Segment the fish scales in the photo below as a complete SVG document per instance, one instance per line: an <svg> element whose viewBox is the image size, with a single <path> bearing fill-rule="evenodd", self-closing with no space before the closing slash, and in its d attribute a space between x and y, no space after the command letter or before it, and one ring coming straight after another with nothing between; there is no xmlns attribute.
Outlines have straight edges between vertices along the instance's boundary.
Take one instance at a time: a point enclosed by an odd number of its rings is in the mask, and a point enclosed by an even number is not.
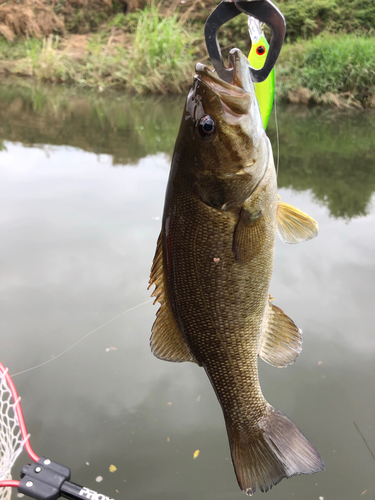
<svg viewBox="0 0 375 500"><path fill-rule="evenodd" d="M254 257L250 262L237 263L232 248L233 235L238 216L235 211L223 214L192 196L188 197L185 188L169 194L165 210L168 232L166 252L170 265L168 276L169 288L175 290L172 296L172 307L176 312L178 325L185 340L198 363L204 367L213 383L226 415L233 413L232 422L241 421L241 412L254 412L255 402L261 397L257 365L258 342L261 332L264 311L268 303L268 287L271 276L270 267L266 262L273 258L275 225L269 227L263 252ZM276 192L263 192L259 186L260 198L273 197L266 203L271 219L275 220L277 200ZM270 167L265 178L265 186L274 174ZM184 183L177 172L174 182L174 186ZM257 388L257 392L248 391L249 386ZM259 294L258 282L262 282L262 290ZM252 293L255 286L258 293ZM239 411L232 411L238 405ZM171 168L179 169L177 164Z"/></svg>
<svg viewBox="0 0 375 500"><path fill-rule="evenodd" d="M236 49L230 53L230 63L234 70L233 85L224 82L202 65L197 64L197 75L188 98L175 148L166 195L162 226L149 284L155 286L153 294L161 304L153 329L150 346L157 357L174 362L193 361L205 369L223 410L235 472L241 489L249 495L254 493L257 485L265 492L283 478L303 473L309 474L324 469L323 461L316 450L288 417L268 403L263 396L259 382L257 360L258 356L274 366L285 366L295 361L302 346L301 333L292 320L269 300L269 286L273 269L275 231L286 243L297 243L317 235L317 223L304 213L278 200L275 171L270 143L264 131L245 57Z"/></svg>

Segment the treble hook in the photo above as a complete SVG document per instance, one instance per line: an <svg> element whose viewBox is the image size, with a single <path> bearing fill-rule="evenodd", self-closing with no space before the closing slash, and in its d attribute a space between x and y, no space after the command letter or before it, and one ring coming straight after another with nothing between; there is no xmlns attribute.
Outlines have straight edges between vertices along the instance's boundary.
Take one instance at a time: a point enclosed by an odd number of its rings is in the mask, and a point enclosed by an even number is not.
<svg viewBox="0 0 375 500"><path fill-rule="evenodd" d="M258 70L250 66L251 77L254 82L261 82L265 80L274 66L281 50L285 35L286 25L284 17L278 8L269 0L223 0L210 15L207 20L205 26L205 40L209 56L214 67L220 78L229 83L233 81L233 68L225 68L217 37L218 30L226 23L240 14L244 13L257 19L261 22L266 24L271 29L272 35L269 51L264 66Z"/></svg>

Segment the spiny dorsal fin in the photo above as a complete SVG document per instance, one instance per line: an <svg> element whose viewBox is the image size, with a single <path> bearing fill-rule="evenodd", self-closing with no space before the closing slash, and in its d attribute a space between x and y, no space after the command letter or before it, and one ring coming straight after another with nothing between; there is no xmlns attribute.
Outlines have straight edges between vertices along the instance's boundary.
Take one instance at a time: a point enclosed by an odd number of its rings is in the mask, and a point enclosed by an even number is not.
<svg viewBox="0 0 375 500"><path fill-rule="evenodd" d="M173 362L194 361L186 347L172 313L165 293L163 263L163 256L162 233L160 233L157 243L156 251L151 271L148 289L155 284L155 288L151 296L155 297L154 303L158 301L161 305L156 314L156 319L153 325L150 343L151 349L154 355L160 359Z"/></svg>
<svg viewBox="0 0 375 500"><path fill-rule="evenodd" d="M236 261L241 263L248 262L259 253L262 248L265 238L265 223L264 218L261 212L252 212L245 208L247 207L242 207L238 221L235 228L233 240L233 250L235 254Z"/></svg>
<svg viewBox="0 0 375 500"><path fill-rule="evenodd" d="M291 244L300 243L311 239L317 236L318 232L318 223L312 218L300 210L290 205L279 200L277 211L277 230L280 237L283 242Z"/></svg>
<svg viewBox="0 0 375 500"><path fill-rule="evenodd" d="M302 349L302 338L301 331L289 317L279 308L269 302L266 314L266 319L265 328L260 343L259 356L268 363L276 367L284 367L294 362L298 356Z"/></svg>

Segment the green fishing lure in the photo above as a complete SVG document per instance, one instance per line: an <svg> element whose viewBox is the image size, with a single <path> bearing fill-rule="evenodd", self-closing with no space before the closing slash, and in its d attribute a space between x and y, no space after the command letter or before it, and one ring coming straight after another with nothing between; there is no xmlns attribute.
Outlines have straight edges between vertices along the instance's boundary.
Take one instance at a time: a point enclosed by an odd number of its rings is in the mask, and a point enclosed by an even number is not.
<svg viewBox="0 0 375 500"><path fill-rule="evenodd" d="M259 21L249 16L249 31L252 44L249 56L248 58L251 66L255 69L261 69L265 63L269 49L269 45L261 29ZM275 84L275 73L273 68L266 80L260 83L255 83L255 91L259 106L264 128L266 129L272 109L274 100Z"/></svg>

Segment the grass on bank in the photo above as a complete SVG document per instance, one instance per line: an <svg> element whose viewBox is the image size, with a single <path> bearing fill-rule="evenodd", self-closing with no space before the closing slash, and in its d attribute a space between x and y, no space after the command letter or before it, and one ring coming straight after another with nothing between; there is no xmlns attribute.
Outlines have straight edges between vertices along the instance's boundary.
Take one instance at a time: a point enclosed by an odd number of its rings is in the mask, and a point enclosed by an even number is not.
<svg viewBox="0 0 375 500"><path fill-rule="evenodd" d="M288 96L302 87L311 91L311 98L317 102L323 101L327 93L336 94L360 103L365 106L375 99L375 38L366 36L324 34L312 39L284 45L278 64L278 88L281 99L288 100Z"/></svg>
<svg viewBox="0 0 375 500"><path fill-rule="evenodd" d="M40 81L77 84L102 89L118 87L139 93L176 93L184 91L190 86L196 62L202 59L203 50L196 49L197 45L202 47L202 32L194 25L189 24L186 19L176 13L165 17L158 7L153 5L144 10L129 14L117 13L99 32L88 35L85 39L87 43L79 55L70 53L64 44L66 39L51 35L43 40L29 39L20 39L12 44L0 37L0 64L10 62L9 71L23 75L31 76ZM300 39L294 43L285 43L277 67L277 77L278 93L282 100L288 100L302 88L307 92L308 102L333 102L326 98L328 94L341 95L349 103L375 106L375 38L366 35L324 33L308 40ZM239 42L242 32L247 38L246 16L238 16L220 38L221 47L233 47L228 37L230 31L236 32ZM303 0L285 0L279 4L283 9L290 5L296 5ZM314 0L311 5L331 5L334 0ZM244 38L239 46L247 54L248 47ZM368 0L348 0L348 4L353 5Z"/></svg>
<svg viewBox="0 0 375 500"><path fill-rule="evenodd" d="M34 52L39 53L41 50L43 45L43 41L39 39L31 38L26 39L20 38L16 42L12 43L8 42L5 38L0 38L0 60L17 60L28 57L30 53Z"/></svg>
<svg viewBox="0 0 375 500"><path fill-rule="evenodd" d="M317 35L323 31L333 33L375 34L375 2L371 0L277 0L276 3L282 12L286 20L287 28L287 40L292 42L302 38L307 39Z"/></svg>
<svg viewBox="0 0 375 500"><path fill-rule="evenodd" d="M32 40L24 40L11 44L2 39L0 45L0 59L21 59L16 66L12 68L12 72L34 77L38 80L79 84L103 89L118 86L141 93L148 92L162 93L181 92L190 82L194 66L193 59L195 35L185 27L176 14L163 18L157 6L152 6L132 15L131 19L134 27L131 33L124 33L120 43L113 43L113 30L106 29L89 37L86 48L77 58L62 49L60 37L50 35L42 41Z"/></svg>

